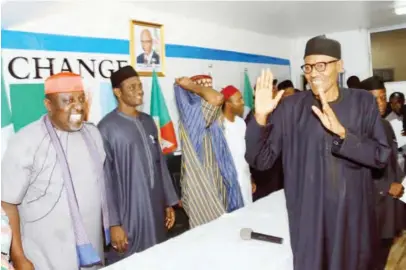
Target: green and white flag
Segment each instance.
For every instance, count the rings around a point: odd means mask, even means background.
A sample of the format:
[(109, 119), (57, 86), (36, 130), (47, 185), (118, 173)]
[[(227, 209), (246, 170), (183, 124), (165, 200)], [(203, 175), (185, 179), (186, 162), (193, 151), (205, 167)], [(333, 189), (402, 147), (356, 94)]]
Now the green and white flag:
[(244, 78), (244, 92), (243, 97), (245, 105), (244, 112), (244, 119), (254, 107), (253, 89), (251, 85), (247, 71), (245, 71)]
[(156, 123), (159, 135), (159, 140), (161, 144), (162, 151), (164, 154), (168, 154), (174, 152), (178, 147), (174, 126), (169, 114), (164, 97), (159, 84), (157, 75), (154, 69), (152, 79), (151, 102), (150, 109), (150, 113)]

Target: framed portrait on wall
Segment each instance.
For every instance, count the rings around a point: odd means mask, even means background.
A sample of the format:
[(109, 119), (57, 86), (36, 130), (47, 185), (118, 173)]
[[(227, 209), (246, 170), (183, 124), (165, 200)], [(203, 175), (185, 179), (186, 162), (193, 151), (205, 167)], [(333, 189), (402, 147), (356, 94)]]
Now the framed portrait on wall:
[(130, 50), (131, 64), (141, 76), (151, 76), (154, 68), (158, 76), (165, 76), (165, 53), (164, 30), (164, 26), (160, 24), (151, 23), (133, 20), (130, 20)]

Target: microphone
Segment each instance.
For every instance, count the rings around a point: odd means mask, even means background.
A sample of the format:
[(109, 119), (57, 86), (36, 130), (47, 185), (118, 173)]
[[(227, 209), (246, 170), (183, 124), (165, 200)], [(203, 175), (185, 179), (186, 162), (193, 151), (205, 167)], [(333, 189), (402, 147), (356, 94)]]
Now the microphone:
[(240, 235), (241, 239), (246, 240), (251, 240), (251, 239), (269, 242), (278, 244), (282, 244), (284, 239), (279, 237), (263, 234), (255, 232), (251, 229), (247, 228), (243, 228), (242, 230), (241, 228)]

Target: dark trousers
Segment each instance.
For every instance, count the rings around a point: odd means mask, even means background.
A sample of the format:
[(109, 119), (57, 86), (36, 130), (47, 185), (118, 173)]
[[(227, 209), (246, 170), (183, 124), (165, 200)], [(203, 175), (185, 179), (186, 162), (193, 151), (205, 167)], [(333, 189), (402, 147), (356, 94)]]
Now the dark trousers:
[(373, 269), (376, 270), (384, 270), (390, 252), (394, 239), (381, 239), (379, 249), (376, 260), (376, 267)]
[(272, 168), (265, 171), (259, 171), (251, 168), (251, 174), (256, 184), (257, 188), (256, 192), (253, 195), (253, 200), (255, 201), (268, 195), (273, 192), (283, 189), (284, 184), (283, 170), (281, 156), (276, 161)]

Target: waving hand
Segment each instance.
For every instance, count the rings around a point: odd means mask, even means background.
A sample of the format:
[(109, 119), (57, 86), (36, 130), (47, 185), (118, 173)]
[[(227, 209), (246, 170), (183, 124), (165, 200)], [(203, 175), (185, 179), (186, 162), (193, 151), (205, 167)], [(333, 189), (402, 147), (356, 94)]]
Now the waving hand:
[(267, 71), (263, 70), (261, 76), (257, 79), (255, 95), (255, 116), (259, 124), (265, 125), (267, 116), (272, 113), (279, 103), (283, 95), (284, 91), (279, 91), (275, 97), (273, 97), (273, 74), (268, 68)]

